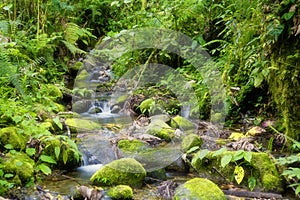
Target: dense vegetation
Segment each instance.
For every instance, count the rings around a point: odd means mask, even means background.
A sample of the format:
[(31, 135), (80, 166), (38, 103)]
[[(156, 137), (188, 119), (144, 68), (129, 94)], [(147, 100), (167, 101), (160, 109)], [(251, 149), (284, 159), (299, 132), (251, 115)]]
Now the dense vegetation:
[[(269, 124), (274, 134), (284, 133), (287, 139), (286, 149), (293, 151), (299, 150), (300, 128), (300, 86), (299, 81), (300, 37), (300, 2), (295, 0), (274, 1), (266, 0), (261, 1), (225, 0), (180, 0), (168, 1), (146, 0), (122, 0), (118, 1), (108, 0), (56, 0), (46, 1), (41, 0), (27, 1), (5, 0), (0, 3), (0, 126), (1, 130), (14, 127), (18, 135), (25, 138), (25, 143), (21, 145), (14, 144), (8, 140), (0, 139), (0, 149), (2, 160), (9, 154), (25, 153), (36, 161), (33, 165), (36, 179), (39, 173), (50, 174), (53, 168), (68, 168), (68, 164), (73, 163), (70, 153), (78, 160), (80, 155), (75, 144), (69, 137), (65, 136), (64, 117), (61, 113), (67, 110), (68, 97), (73, 91), (69, 86), (76, 73), (76, 64), (104, 37), (113, 36), (123, 30), (144, 27), (152, 27), (168, 29), (181, 32), (192, 38), (207, 49), (221, 72), (227, 92), (227, 126), (237, 123), (246, 118), (253, 119), (251, 123), (258, 125), (267, 120), (276, 121), (274, 125)], [(200, 118), (209, 119), (209, 96), (201, 75), (187, 62), (175, 55), (168, 52), (147, 49), (123, 55), (113, 66), (116, 77), (121, 76), (131, 67), (144, 63), (149, 60), (171, 66), (193, 82), (194, 89), (199, 98), (198, 108), (203, 114)], [(1, 170), (6, 166), (0, 164), (0, 194), (13, 186), (33, 183), (35, 179), (17, 181), (13, 174)], [(55, 159), (46, 150), (50, 142), (56, 140), (62, 141), (54, 144)], [(40, 150), (33, 143), (33, 139), (45, 145)], [(295, 172), (291, 177), (300, 176)]]

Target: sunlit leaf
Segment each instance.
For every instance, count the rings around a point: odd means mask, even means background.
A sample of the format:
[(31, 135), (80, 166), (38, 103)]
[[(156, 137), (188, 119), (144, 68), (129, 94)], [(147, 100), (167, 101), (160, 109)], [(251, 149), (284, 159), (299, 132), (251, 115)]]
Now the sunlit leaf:
[(52, 171), (51, 170), (48, 166), (44, 164), (40, 164), (39, 166), (38, 164), (38, 169), (42, 171), (45, 175), (47, 175), (51, 174)]
[(14, 177), (14, 175), (10, 173), (6, 174), (3, 176), (6, 178), (10, 178)]
[(57, 160), (58, 159), (60, 154), (60, 147), (56, 146), (54, 150), (55, 150), (55, 154)]
[(243, 158), (244, 156), (244, 151), (242, 150), (238, 150), (240, 151), (236, 151), (233, 157), (233, 160), (236, 161), (237, 161)]
[(197, 146), (195, 146), (191, 148), (186, 152), (188, 154), (193, 152), (199, 149), (201, 147)]
[(26, 148), (26, 154), (30, 156), (31, 156), (35, 155), (36, 151), (36, 149), (34, 148)]
[(7, 149), (13, 149), (13, 146), (10, 144), (6, 144), (4, 147)]
[(209, 150), (208, 149), (204, 149), (200, 151), (198, 158), (202, 160), (209, 152)]
[(60, 121), (59, 117), (55, 117), (54, 119), (53, 117), (53, 121), (62, 131), (63, 128), (62, 123)]
[(44, 155), (41, 155), (40, 157), (40, 161), (41, 160), (48, 163), (55, 164), (56, 164), (56, 162), (52, 157)]
[(214, 157), (220, 155), (227, 150), (226, 147), (224, 147), (214, 152), (212, 156)]
[(244, 152), (244, 159), (248, 162), (250, 163), (252, 158), (252, 153), (250, 152)]
[(242, 166), (236, 166), (234, 172), (234, 176), (237, 183), (240, 184), (242, 181), (244, 177), (244, 170)]
[(228, 155), (223, 156), (221, 160), (221, 167), (223, 167), (223, 168), (229, 164), (232, 159), (232, 155), (228, 154)]

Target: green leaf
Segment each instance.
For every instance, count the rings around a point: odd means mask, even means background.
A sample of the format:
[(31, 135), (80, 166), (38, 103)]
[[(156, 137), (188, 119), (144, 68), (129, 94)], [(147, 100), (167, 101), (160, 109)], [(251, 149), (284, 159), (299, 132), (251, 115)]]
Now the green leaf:
[(228, 155), (223, 156), (221, 160), (221, 167), (223, 167), (223, 168), (229, 164), (232, 159), (232, 155), (228, 154)]
[(256, 183), (256, 179), (253, 177), (249, 177), (248, 182), (248, 189), (249, 187), (250, 191), (253, 191), (254, 187), (255, 189)]
[(287, 12), (289, 13), (284, 13), (282, 17), (282, 19), (283, 19), (287, 21), (293, 17), (295, 12)]
[(44, 155), (41, 155), (40, 157), (40, 161), (41, 160), (48, 163), (55, 164), (56, 164), (56, 162), (52, 157)]
[(50, 168), (46, 165), (45, 164), (41, 164), (37, 166), (39, 170), (40, 170), (46, 175), (50, 175), (52, 172)]
[(224, 152), (227, 151), (226, 147), (224, 147), (216, 151), (212, 154), (212, 158), (213, 157), (220, 155)]
[(13, 146), (10, 144), (6, 144), (4, 147), (7, 149), (11, 150), (12, 148), (13, 150)]
[(5, 174), (4, 177), (6, 178), (10, 178), (14, 177), (14, 175), (9, 173), (7, 174)]
[(205, 156), (206, 157), (209, 152), (209, 150), (208, 149), (204, 149), (200, 151), (198, 158), (202, 160)]
[(56, 146), (54, 150), (55, 150), (55, 154), (57, 161), (59, 159), (60, 151), (60, 147)]
[(244, 177), (244, 170), (242, 166), (236, 166), (234, 172), (234, 176), (237, 183), (240, 184), (242, 181)]
[(238, 150), (240, 151), (236, 151), (233, 157), (233, 160), (236, 161), (237, 161), (243, 158), (244, 156), (244, 150)]
[(53, 117), (53, 121), (60, 129), (61, 131), (63, 128), (62, 123), (60, 121), (59, 117), (55, 117), (54, 119)]
[(64, 151), (63, 154), (63, 160), (64, 164), (66, 164), (68, 159), (68, 151)]
[(248, 162), (250, 163), (252, 158), (252, 153), (250, 152), (244, 152), (244, 159)]
[(300, 185), (298, 185), (295, 191), (295, 193), (297, 196), (300, 192)]
[(26, 150), (25, 150), (27, 155), (29, 156), (33, 156), (36, 152), (35, 148), (26, 148)]
[(188, 154), (193, 152), (199, 149), (201, 147), (197, 146), (195, 146), (191, 148), (186, 152)]

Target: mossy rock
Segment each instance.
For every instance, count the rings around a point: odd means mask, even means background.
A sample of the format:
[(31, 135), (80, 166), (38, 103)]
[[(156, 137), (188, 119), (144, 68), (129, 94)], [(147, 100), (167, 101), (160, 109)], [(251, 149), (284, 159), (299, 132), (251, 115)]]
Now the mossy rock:
[(114, 200), (124, 200), (122, 199), (126, 200), (133, 199), (133, 191), (131, 187), (127, 185), (118, 185), (108, 190), (107, 195), (111, 197)]
[(227, 199), (222, 191), (216, 184), (211, 181), (207, 179), (201, 178), (195, 178), (190, 180), (176, 188), (175, 193), (174, 200), (187, 200), (185, 199), (194, 200), (225, 200)]
[(82, 113), (87, 112), (92, 105), (92, 102), (88, 100), (79, 100), (81, 101), (77, 101), (72, 104), (72, 110), (73, 112)]
[(139, 152), (145, 150), (147, 150), (149, 146), (144, 143), (138, 140), (120, 140), (118, 143), (118, 148), (123, 151), (126, 152), (134, 153), (135, 152)]
[(125, 94), (120, 96), (116, 99), (116, 104), (120, 105), (124, 105), (127, 100), (128, 100), (129, 96), (129, 94)]
[(196, 128), (194, 124), (192, 122), (181, 116), (177, 115), (178, 116), (173, 117), (171, 121), (171, 127), (175, 128), (179, 128), (185, 130), (189, 130), (194, 129)]
[[(81, 162), (80, 155), (76, 145), (72, 140), (66, 137), (56, 136), (50, 136), (44, 140), (41, 141), (41, 144), (46, 147), (42, 150), (42, 155), (44, 155), (52, 157), (57, 162), (53, 166), (59, 169), (73, 169), (76, 167), (80, 166)], [(58, 153), (59, 150), (59, 155)]]
[(88, 131), (100, 129), (103, 127), (101, 125), (95, 122), (88, 120), (76, 118), (67, 118), (65, 122), (70, 128), (72, 132), (77, 132)]
[(185, 136), (182, 141), (181, 145), (184, 152), (186, 152), (193, 147), (199, 146), (200, 148), (203, 142), (202, 140), (198, 135), (194, 134), (190, 134), (190, 135)]
[(41, 90), (45, 91), (46, 94), (48, 98), (49, 98), (54, 101), (62, 98), (63, 97), (63, 93), (62, 92), (58, 86), (51, 84), (43, 84)]
[(76, 83), (77, 81), (82, 82), (86, 82), (86, 81), (90, 75), (85, 69), (81, 71), (80, 71), (76, 77)]
[(174, 134), (175, 130), (173, 129), (167, 124), (163, 121), (159, 119), (158, 119), (151, 121), (151, 122), (148, 126), (146, 132), (148, 134), (150, 134), (160, 138), (163, 139), (168, 142), (172, 140), (172, 137), (173, 139), (175, 135)]
[[(274, 163), (267, 153), (250, 152), (251, 156), (251, 160), (250, 163), (243, 158), (242, 155), (241, 159), (235, 162), (230, 162), (229, 164), (224, 167), (221, 167), (221, 159), (225, 156), (229, 156), (233, 157), (237, 156), (238, 152), (244, 152), (242, 151), (225, 151), (222, 153), (214, 156), (214, 151), (210, 152), (202, 159), (203, 150), (195, 154), (192, 160), (191, 164), (195, 170), (196, 169), (200, 176), (208, 177), (215, 182), (222, 183), (224, 179), (223, 177), (234, 182), (235, 182), (232, 175), (236, 167), (236, 163), (244, 169), (244, 175), (243, 179), (240, 184), (243, 186), (248, 187), (248, 179), (254, 177), (256, 180), (256, 185), (257, 189), (263, 191), (267, 191), (282, 192), (283, 190), (280, 176)], [(220, 178), (220, 172), (224, 176)]]
[(93, 175), (90, 179), (93, 185), (107, 186), (116, 185), (128, 185), (134, 187), (141, 187), (143, 183), (143, 181), (146, 175), (146, 172), (143, 166), (133, 158), (121, 158), (123, 159), (116, 160), (104, 166), (96, 172)]
[(20, 179), (23, 184), (29, 181), (34, 175), (34, 161), (30, 158), (29, 158), (27, 154), (19, 152), (17, 152), (13, 154), (11, 153), (6, 154), (6, 156), (3, 160), (2, 164), (3, 164), (2, 170), (7, 174), (9, 174), (9, 173), (14, 175), (15, 179)]
[(18, 133), (18, 129), (14, 127), (5, 127), (7, 128), (2, 128), (0, 131), (0, 142), (1, 146), (0, 149), (4, 150), (5, 149), (4, 146), (8, 144), (11, 145), (11, 148), (16, 150), (20, 150), (25, 149), (25, 148), (28, 138), (23, 135)]

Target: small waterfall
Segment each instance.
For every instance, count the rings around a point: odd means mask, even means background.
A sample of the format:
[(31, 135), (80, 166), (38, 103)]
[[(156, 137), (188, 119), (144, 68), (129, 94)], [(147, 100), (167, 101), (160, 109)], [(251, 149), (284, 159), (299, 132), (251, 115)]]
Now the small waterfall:
[(181, 108), (181, 116), (187, 119), (189, 118), (190, 114), (191, 105), (183, 105)]

